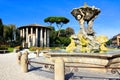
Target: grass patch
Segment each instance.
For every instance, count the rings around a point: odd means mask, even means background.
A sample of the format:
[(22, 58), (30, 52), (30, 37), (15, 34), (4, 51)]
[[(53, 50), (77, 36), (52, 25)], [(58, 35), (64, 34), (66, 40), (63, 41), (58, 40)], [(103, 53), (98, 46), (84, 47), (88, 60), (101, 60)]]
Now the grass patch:
[(14, 48), (12, 47), (8, 47), (8, 50), (9, 52), (13, 52)]

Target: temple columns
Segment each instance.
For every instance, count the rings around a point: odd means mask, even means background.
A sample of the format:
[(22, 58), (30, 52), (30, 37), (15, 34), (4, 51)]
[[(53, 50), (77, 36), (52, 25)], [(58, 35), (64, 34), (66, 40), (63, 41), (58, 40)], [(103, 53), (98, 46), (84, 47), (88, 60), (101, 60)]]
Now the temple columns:
[[(47, 28), (43, 28), (35, 27), (37, 28), (29, 27), (31, 28), (26, 27), (21, 29), (20, 30), (20, 35), (23, 39), (23, 44), (22, 42), (23, 47), (28, 47), (35, 46), (39, 46), (40, 44), (40, 47), (49, 47), (49, 30)], [(34, 29), (35, 29), (35, 30), (34, 31)], [(30, 30), (30, 31), (29, 32), (29, 30)], [(38, 41), (39, 41), (39, 42), (38, 43)]]
[(47, 47), (49, 47), (49, 30), (47, 30)]
[(32, 46), (33, 46), (33, 29), (32, 27), (30, 31), (31, 33), (30, 32), (29, 42), (29, 47)]
[(41, 28), (40, 31), (40, 47), (43, 47), (43, 28)]
[(20, 30), (20, 37), (23, 37), (23, 30)]
[(22, 29), (23, 31), (22, 30), (23, 34), (22, 36), (24, 39), (25, 35), (25, 32), (24, 28)]
[(28, 43), (28, 28), (26, 28), (26, 43)]
[(35, 43), (36, 41), (36, 46), (38, 46), (38, 28), (36, 28), (36, 40)]
[(44, 29), (44, 47), (46, 47), (46, 29)]
[(22, 42), (23, 47), (25, 47), (25, 40), (24, 42), (25, 34), (25, 29), (23, 27), (22, 31), (23, 29), (22, 33), (23, 32), (22, 36), (23, 40), (23, 44)]

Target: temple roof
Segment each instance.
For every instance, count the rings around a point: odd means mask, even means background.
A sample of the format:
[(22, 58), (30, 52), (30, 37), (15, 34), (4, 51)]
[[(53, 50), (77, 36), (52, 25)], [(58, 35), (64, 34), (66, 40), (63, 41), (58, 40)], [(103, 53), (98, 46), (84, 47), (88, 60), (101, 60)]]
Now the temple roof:
[(33, 27), (44, 28), (46, 28), (51, 29), (49, 27), (38, 24), (29, 24), (27, 25), (18, 27), (20, 28), (18, 29), (26, 28), (31, 27), (29, 28)]
[(30, 24), (28, 25), (25, 26), (42, 26), (44, 25), (36, 24)]

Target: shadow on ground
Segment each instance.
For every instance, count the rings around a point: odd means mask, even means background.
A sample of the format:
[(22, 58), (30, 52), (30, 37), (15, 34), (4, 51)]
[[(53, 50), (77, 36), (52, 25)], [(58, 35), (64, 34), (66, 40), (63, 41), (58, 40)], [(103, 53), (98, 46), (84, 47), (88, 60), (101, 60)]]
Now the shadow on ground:
[(65, 76), (65, 80), (87, 80), (85, 79), (90, 80), (120, 80), (120, 78), (109, 78), (101, 77), (89, 76), (78, 76), (71, 72), (72, 73), (67, 73)]

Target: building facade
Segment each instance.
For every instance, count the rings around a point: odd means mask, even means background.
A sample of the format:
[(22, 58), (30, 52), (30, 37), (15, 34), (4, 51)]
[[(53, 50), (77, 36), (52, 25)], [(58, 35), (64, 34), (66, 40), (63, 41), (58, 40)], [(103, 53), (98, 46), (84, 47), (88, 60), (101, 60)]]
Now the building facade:
[(28, 25), (19, 27), (20, 32), (20, 36), (23, 40), (22, 41), (22, 45), (24, 48), (28, 48), (32, 46), (41, 47), (49, 47), (49, 36), (50, 28), (40, 25), (36, 24), (30, 24), (32, 25)]
[(115, 46), (120, 46), (120, 34), (116, 35), (112, 38), (112, 45)]

